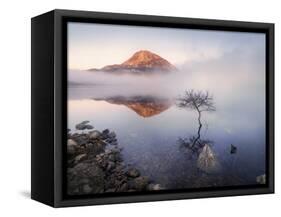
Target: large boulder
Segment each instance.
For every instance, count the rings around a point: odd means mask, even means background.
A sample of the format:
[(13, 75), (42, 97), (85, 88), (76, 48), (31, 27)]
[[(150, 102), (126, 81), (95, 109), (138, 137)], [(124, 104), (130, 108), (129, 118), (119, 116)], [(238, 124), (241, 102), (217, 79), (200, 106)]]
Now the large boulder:
[(199, 155), (197, 162), (197, 167), (201, 170), (207, 173), (215, 173), (219, 171), (220, 166), (217, 158), (215, 154), (210, 145), (206, 144), (205, 144), (200, 154)]

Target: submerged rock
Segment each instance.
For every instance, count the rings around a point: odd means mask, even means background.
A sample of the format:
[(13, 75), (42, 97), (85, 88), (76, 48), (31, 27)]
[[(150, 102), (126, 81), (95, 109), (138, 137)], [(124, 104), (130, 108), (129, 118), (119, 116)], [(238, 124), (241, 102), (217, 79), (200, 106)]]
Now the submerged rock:
[(256, 177), (256, 182), (260, 184), (266, 184), (266, 175), (264, 174)]
[(136, 177), (140, 176), (140, 172), (136, 169), (130, 169), (129, 171), (128, 169), (127, 175), (130, 177), (136, 178)]
[(237, 152), (237, 147), (232, 144), (231, 143), (231, 147), (230, 154), (236, 154)]
[(149, 178), (146, 176), (141, 176), (134, 179), (134, 187), (137, 191), (141, 191), (146, 190), (147, 187), (149, 183)]
[(148, 186), (148, 190), (152, 191), (163, 190), (164, 188), (159, 184), (149, 184)]
[(199, 155), (197, 162), (197, 167), (201, 170), (207, 173), (213, 173), (218, 172), (218, 171), (220, 167), (219, 163), (215, 154), (210, 146), (211, 145), (205, 144), (200, 154)]

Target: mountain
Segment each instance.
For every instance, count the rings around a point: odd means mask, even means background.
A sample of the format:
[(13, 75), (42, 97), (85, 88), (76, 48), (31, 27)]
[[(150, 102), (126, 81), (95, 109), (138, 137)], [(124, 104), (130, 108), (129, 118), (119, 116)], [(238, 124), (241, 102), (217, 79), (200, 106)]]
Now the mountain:
[(175, 71), (177, 70), (175, 66), (174, 66), (165, 59), (156, 54), (151, 52), (147, 50), (141, 50), (137, 52), (133, 54), (134, 55), (124, 62), (120, 64), (108, 65), (100, 69), (89, 69), (89, 71), (97, 71), (127, 73), (136, 73), (140, 74), (150, 72), (166, 72)]
[(101, 99), (94, 99), (97, 100), (102, 100), (112, 104), (121, 105), (123, 105), (129, 108), (135, 112), (140, 116), (145, 117), (149, 117), (160, 114), (161, 113), (171, 107), (172, 103), (172, 101), (168, 99), (160, 98), (149, 96), (134, 96), (130, 97), (116, 96), (117, 97), (113, 97)]

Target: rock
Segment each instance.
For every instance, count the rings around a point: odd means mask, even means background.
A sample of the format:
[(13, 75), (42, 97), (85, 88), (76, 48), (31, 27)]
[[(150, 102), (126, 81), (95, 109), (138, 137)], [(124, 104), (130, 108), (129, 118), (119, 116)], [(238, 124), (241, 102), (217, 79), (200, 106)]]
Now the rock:
[(134, 179), (135, 186), (134, 187), (137, 191), (141, 191), (146, 190), (147, 187), (149, 183), (149, 178), (145, 176), (141, 176)]
[(123, 160), (121, 156), (120, 150), (116, 148), (112, 148), (114, 149), (108, 150), (106, 151), (108, 160), (116, 162), (121, 162)]
[(80, 180), (81, 184), (89, 184), (90, 182), (90, 180), (86, 178), (84, 178)]
[(197, 167), (203, 171), (207, 173), (213, 173), (218, 172), (220, 166), (216, 156), (215, 155), (211, 147), (207, 144), (205, 144), (200, 154), (199, 155), (197, 162)]
[(95, 130), (89, 134), (89, 138), (95, 140), (100, 138), (102, 134), (97, 130)]
[(75, 147), (73, 146), (67, 146), (67, 154), (70, 155), (74, 155), (76, 151)]
[(237, 152), (237, 147), (232, 144), (231, 143), (231, 147), (230, 154), (236, 154)]
[(117, 142), (117, 139), (115, 137), (110, 139), (111, 143), (113, 142)]
[(78, 145), (77, 142), (72, 139), (68, 139), (67, 144), (69, 146), (77, 146)]
[(91, 125), (87, 123), (89, 123), (89, 121), (82, 121), (82, 122), (76, 125), (75, 126), (76, 129), (79, 130), (92, 129), (95, 128)]
[(130, 169), (129, 171), (128, 169), (127, 175), (130, 177), (135, 178), (139, 176), (140, 176), (140, 172), (136, 169)]
[(95, 143), (88, 143), (86, 146), (87, 153), (92, 156), (95, 156), (100, 154), (104, 152), (104, 147), (106, 147), (101, 144)]
[(109, 132), (109, 129), (106, 129), (102, 131), (102, 134), (106, 135), (109, 134), (110, 130)]
[(124, 166), (120, 164), (117, 164), (116, 169), (115, 167), (115, 172), (118, 174), (125, 174), (124, 170)]
[[(104, 191), (105, 177), (105, 175), (102, 169), (97, 166), (96, 163), (85, 163), (81, 162), (72, 168), (69, 168), (67, 172), (68, 186), (68, 192), (71, 194), (83, 194), (85, 189), (84, 188), (85, 184), (84, 180), (88, 179), (91, 184), (91, 189), (92, 187), (91, 193), (100, 193)], [(87, 186), (85, 191), (89, 190)]]
[(101, 140), (99, 140), (96, 142), (97, 146), (104, 148), (107, 144), (103, 141)]
[(67, 152), (70, 156), (71, 155), (75, 154), (77, 145), (78, 145), (74, 140), (70, 139), (68, 139), (67, 142)]
[[(67, 192), (71, 195), (96, 194), (106, 192), (117, 192), (140, 191), (151, 189), (157, 190), (160, 189), (160, 185), (149, 185), (149, 181), (148, 177), (142, 177), (137, 169), (131, 168), (127, 171), (128, 165), (125, 165), (121, 153), (121, 149), (116, 145), (118, 144), (115, 132), (110, 132), (107, 128), (101, 132), (97, 130), (89, 131), (85, 133), (68, 133), (67, 150), (68, 156), (67, 160), (68, 164), (67, 173), (67, 185), (68, 187)], [(91, 128), (88, 121), (84, 121), (76, 126), (80, 129), (89, 129)], [(112, 146), (106, 148), (109, 142)]]
[(112, 142), (114, 143), (110, 143), (111, 145), (116, 146), (119, 144), (116, 142)]
[(113, 138), (115, 139), (110, 139), (106, 141), (111, 145), (115, 146), (118, 145), (117, 139)]
[(120, 154), (121, 150), (121, 148), (117, 147), (115, 147), (110, 150), (112, 154)]
[(108, 193), (112, 193), (116, 191), (114, 188), (109, 188), (111, 189), (108, 189), (104, 192)]
[(162, 185), (159, 184), (149, 184), (148, 186), (148, 190), (152, 191), (163, 190), (164, 188), (160, 186)]
[(79, 145), (85, 145), (88, 141), (88, 140), (87, 136), (83, 135), (79, 135), (81, 136), (76, 136), (75, 140), (76, 140)]
[(116, 158), (114, 154), (110, 154), (109, 156), (108, 154), (108, 160), (112, 161), (116, 161)]
[(85, 124), (80, 123), (80, 124), (75, 125), (75, 128), (78, 130), (85, 130), (86, 129)]
[(110, 171), (116, 167), (114, 166), (116, 166), (114, 162), (110, 161), (109, 160), (107, 167), (107, 171)]
[(127, 183), (123, 183), (119, 189), (118, 188), (118, 192), (126, 192), (128, 189), (128, 184)]
[(93, 129), (95, 128), (91, 125), (87, 124), (86, 126), (85, 124), (85, 129), (91, 130), (89, 129)]
[(74, 160), (76, 165), (78, 163), (81, 161), (85, 160), (87, 158), (87, 154), (81, 154), (77, 156), (76, 156)]
[(92, 190), (92, 188), (87, 184), (83, 186), (83, 193), (86, 193), (87, 194), (91, 192)]
[(113, 131), (109, 133), (108, 136), (110, 138), (116, 138), (116, 133)]
[(106, 136), (104, 139), (105, 142), (109, 143), (113, 140), (112, 139)]
[(266, 184), (266, 175), (264, 174), (256, 177), (256, 182), (260, 184)]

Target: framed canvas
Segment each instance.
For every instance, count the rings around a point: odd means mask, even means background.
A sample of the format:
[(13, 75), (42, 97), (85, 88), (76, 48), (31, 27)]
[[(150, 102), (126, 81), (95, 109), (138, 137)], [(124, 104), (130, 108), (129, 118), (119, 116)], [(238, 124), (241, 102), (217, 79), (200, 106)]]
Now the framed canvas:
[(56, 207), (196, 198), (274, 193), (274, 24), (137, 15), (61, 10), (55, 10), (32, 19), (32, 199)]

